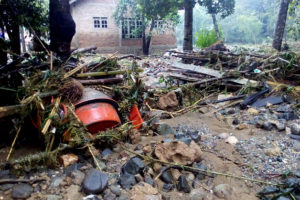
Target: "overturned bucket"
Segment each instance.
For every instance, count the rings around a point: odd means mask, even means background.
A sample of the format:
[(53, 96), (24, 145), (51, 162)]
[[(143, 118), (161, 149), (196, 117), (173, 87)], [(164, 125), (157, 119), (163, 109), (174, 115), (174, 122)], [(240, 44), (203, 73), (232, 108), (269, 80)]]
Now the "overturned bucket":
[(82, 99), (75, 105), (75, 112), (78, 117), (88, 129), (92, 134), (96, 134), (101, 131), (104, 131), (108, 129), (113, 128), (122, 123), (117, 112), (118, 104), (114, 100), (110, 98), (106, 95), (96, 90), (89, 88), (85, 88), (84, 90)]

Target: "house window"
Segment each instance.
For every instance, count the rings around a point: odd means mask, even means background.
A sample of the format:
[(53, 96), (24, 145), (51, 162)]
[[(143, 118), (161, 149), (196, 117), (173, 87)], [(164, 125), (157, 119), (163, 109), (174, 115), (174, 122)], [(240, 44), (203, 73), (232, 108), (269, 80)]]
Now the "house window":
[(123, 39), (142, 38), (142, 29), (141, 31), (142, 25), (143, 25), (141, 20), (138, 20), (134, 18), (124, 18), (122, 21), (122, 37)]
[(92, 18), (94, 19), (94, 28), (108, 28), (108, 21), (107, 17), (96, 17)]
[(155, 28), (161, 29), (164, 28), (164, 22), (161, 20), (156, 20), (155, 23)]

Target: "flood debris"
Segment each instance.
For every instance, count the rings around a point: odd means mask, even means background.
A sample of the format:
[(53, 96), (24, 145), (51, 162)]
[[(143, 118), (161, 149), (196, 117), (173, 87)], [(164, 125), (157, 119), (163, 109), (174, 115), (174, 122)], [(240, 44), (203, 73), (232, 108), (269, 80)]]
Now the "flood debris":
[[(14, 198), (39, 198), (37, 190), (43, 195), (54, 195), (58, 199), (80, 197), (87, 199), (174, 199), (178, 197), (184, 199), (185, 195), (194, 199), (205, 197), (231, 199), (242, 194), (243, 199), (254, 197), (261, 185), (270, 185), (274, 188), (259, 194), (262, 200), (270, 197), (295, 198), (299, 194), (296, 175), (287, 174), (292, 178), (282, 183), (282, 170), (294, 170), (297, 166), (299, 149), (299, 101), (298, 80), (290, 80), (288, 72), (299, 72), (293, 68), (299, 66), (299, 60), (295, 62), (297, 55), (291, 52), (291, 61), (282, 54), (266, 55), (232, 52), (224, 47), (210, 48), (195, 52), (170, 51), (167, 57), (140, 57), (133, 55), (121, 55), (117, 53), (103, 56), (96, 53), (94, 46), (74, 51), (68, 62), (64, 63), (55, 57), (51, 59), (46, 55), (38, 63), (34, 63), (32, 55), (2, 68), (0, 94), (7, 95), (9, 100), (0, 100), (0, 124), (6, 124), (0, 130), (4, 137), (1, 141), (0, 161), (0, 190)], [(12, 179), (16, 170), (20, 174), (25, 173), (29, 179)], [(31, 153), (19, 153), (29, 147), (35, 148)], [(241, 190), (250, 192), (245, 195)], [(12, 67), (21, 64), (23, 67)]]

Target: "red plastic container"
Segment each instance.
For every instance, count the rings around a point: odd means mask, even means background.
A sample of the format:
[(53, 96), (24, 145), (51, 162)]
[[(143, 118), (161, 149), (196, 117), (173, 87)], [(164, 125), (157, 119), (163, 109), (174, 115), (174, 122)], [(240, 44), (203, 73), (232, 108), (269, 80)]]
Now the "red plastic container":
[(129, 119), (134, 127), (136, 129), (140, 129), (142, 127), (143, 121), (143, 120), (139, 111), (138, 107), (135, 105), (133, 105), (130, 112)]
[(113, 128), (121, 123), (121, 121), (117, 112), (118, 106), (116, 102), (104, 94), (96, 90), (87, 87), (84, 91), (83, 97), (75, 106), (76, 110), (75, 111), (78, 117), (88, 129), (92, 134), (96, 134), (100, 132), (100, 131), (104, 131), (110, 128)]

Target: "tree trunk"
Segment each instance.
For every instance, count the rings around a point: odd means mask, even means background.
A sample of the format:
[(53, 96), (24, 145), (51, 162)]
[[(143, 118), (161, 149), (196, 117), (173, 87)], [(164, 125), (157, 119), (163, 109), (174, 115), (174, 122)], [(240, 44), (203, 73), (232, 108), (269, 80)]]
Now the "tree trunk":
[[(7, 46), (5, 41), (5, 37), (4, 26), (1, 20), (0, 21), (0, 28), (3, 34), (3, 38), (0, 38), (0, 65), (5, 66), (7, 63), (7, 52), (4, 51), (7, 50)], [(1, 15), (0, 13), (0, 17), (2, 17)], [(1, 9), (0, 11), (1, 13)]]
[(152, 37), (150, 36), (146, 36), (144, 33), (142, 37), (143, 43), (143, 54), (147, 56), (149, 55), (150, 51), (150, 46)]
[(50, 0), (50, 38), (51, 42), (50, 46), (51, 50), (55, 52), (57, 55), (63, 59), (67, 59), (71, 54), (71, 43), (72, 39), (75, 34), (76, 30), (76, 26), (74, 21), (71, 15), (69, 0)]
[(14, 53), (13, 58), (16, 59), (18, 54), (19, 56), (21, 53), (20, 35), (20, 30), (19, 25), (16, 18), (13, 18), (11, 28), (11, 32), (9, 33), (8, 31), (9, 40), (10, 38), (11, 48), (12, 52)]
[(24, 32), (24, 28), (22, 27), (20, 27), (20, 31), (22, 44), (22, 50), (24, 54), (27, 50), (26, 51), (26, 46)]
[(186, 51), (192, 51), (193, 49), (193, 9), (195, 5), (195, 4), (193, 1), (189, 0), (185, 0), (184, 3), (185, 16), (184, 21), (184, 35), (183, 50)]
[(216, 34), (218, 40), (222, 39), (221, 38), (218, 25), (217, 24), (216, 15), (215, 14), (211, 14), (213, 21), (214, 27)]
[(281, 0), (279, 13), (278, 16), (277, 22), (274, 35), (273, 44), (273, 48), (277, 49), (279, 51), (281, 50), (282, 42), (285, 30), (286, 22), (290, 0)]

